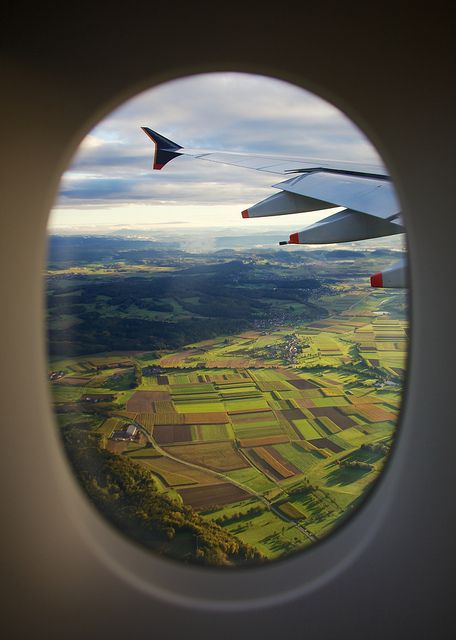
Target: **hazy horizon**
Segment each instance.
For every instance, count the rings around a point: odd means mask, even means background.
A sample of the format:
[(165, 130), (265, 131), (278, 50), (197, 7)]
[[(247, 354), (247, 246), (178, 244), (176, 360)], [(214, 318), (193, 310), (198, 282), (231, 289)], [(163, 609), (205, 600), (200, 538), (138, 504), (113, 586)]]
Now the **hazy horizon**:
[(398, 251), (406, 251), (404, 234), (360, 241), (332, 244), (310, 245), (293, 245), (279, 246), (278, 241), (288, 238), (289, 228), (272, 228), (262, 229), (261, 233), (228, 227), (219, 227), (203, 229), (199, 228), (184, 228), (164, 226), (160, 227), (130, 228), (128, 226), (100, 227), (97, 232), (89, 228), (55, 230), (48, 234), (52, 236), (79, 237), (96, 237), (119, 238), (131, 240), (145, 240), (159, 242), (177, 242), (181, 250), (193, 253), (206, 253), (223, 249), (240, 249), (245, 250), (261, 248), (270, 250), (274, 249), (278, 251), (307, 252), (320, 249), (329, 250), (364, 250), (387, 249)]

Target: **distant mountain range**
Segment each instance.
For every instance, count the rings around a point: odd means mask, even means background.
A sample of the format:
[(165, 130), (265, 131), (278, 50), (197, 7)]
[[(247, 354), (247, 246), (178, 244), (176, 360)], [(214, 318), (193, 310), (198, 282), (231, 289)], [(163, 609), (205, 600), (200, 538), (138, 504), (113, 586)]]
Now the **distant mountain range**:
[(391, 257), (403, 251), (402, 247), (369, 248), (364, 242), (361, 247), (355, 243), (345, 244), (343, 248), (339, 245), (329, 245), (322, 247), (278, 247), (273, 240), (276, 236), (270, 235), (267, 242), (255, 246), (252, 242), (252, 237), (223, 236), (216, 238), (216, 242), (211, 245), (207, 242), (198, 242), (195, 235), (192, 243), (188, 244), (188, 238), (180, 238), (156, 240), (149, 240), (138, 238), (125, 238), (108, 235), (51, 235), (48, 239), (48, 265), (67, 263), (88, 263), (100, 261), (139, 260), (156, 257), (213, 254), (220, 258), (245, 258), (248, 254), (269, 257), (280, 252), (280, 261), (293, 263), (302, 260), (304, 255), (309, 258), (343, 261), (353, 260), (362, 256), (379, 257)]

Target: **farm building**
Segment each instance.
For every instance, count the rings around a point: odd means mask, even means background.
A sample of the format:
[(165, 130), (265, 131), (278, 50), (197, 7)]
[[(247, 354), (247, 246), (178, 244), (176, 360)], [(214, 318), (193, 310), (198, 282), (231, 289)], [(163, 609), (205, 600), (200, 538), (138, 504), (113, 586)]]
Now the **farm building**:
[(139, 437), (140, 433), (137, 427), (132, 424), (127, 425), (123, 425), (122, 430), (116, 431), (112, 434), (112, 440), (133, 440)]

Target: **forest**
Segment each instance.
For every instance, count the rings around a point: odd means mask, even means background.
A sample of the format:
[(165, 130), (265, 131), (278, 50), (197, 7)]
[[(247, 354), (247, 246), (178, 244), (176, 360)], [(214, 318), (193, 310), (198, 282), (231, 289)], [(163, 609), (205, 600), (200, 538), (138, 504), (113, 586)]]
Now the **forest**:
[(266, 560), (259, 551), (235, 537), (213, 522), (204, 519), (191, 508), (158, 492), (152, 474), (126, 457), (112, 454), (104, 449), (102, 443), (103, 435), (73, 426), (61, 430), (66, 451), (77, 478), (91, 501), (106, 518), (127, 536), (141, 544), (184, 562), (215, 566), (229, 566), (257, 564)]

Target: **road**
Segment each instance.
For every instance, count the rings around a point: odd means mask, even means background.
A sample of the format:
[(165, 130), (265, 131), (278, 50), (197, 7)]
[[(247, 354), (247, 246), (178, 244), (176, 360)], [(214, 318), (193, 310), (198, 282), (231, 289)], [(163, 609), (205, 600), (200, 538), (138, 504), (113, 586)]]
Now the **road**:
[[(136, 426), (158, 452), (162, 455), (179, 463), (214, 476), (221, 480), (235, 485), (260, 501), (277, 516), (282, 520), (294, 526), (311, 541), (315, 542), (318, 538), (310, 532), (302, 525), (293, 520), (280, 511), (272, 502), (250, 487), (233, 479), (226, 476), (222, 473), (197, 464), (186, 461), (174, 456), (166, 450), (162, 449), (152, 436), (140, 422), (129, 418), (128, 421)], [(111, 414), (115, 417), (126, 418), (119, 414)]]

